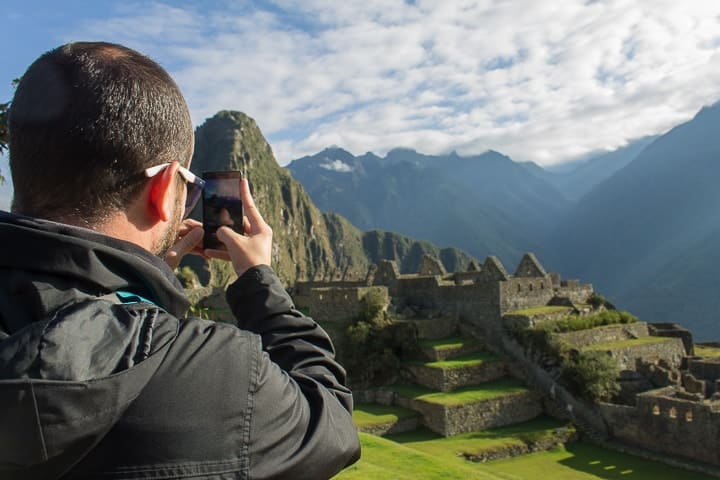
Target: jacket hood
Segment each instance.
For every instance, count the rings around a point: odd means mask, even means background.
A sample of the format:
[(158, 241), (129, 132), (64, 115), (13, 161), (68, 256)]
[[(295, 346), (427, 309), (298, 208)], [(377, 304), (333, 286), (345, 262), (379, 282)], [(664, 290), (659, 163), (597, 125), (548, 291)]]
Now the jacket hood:
[[(3, 277), (12, 276), (0, 280), (0, 324), (3, 319), (14, 324), (18, 323), (18, 319), (6, 313), (6, 297), (10, 295), (12, 304), (35, 308), (35, 317), (41, 316), (73, 300), (67, 294), (69, 290), (79, 289), (78, 295), (88, 294), (98, 296), (121, 290), (128, 291), (146, 298), (176, 317), (184, 316), (189, 306), (180, 283), (164, 261), (137, 245), (101, 234), (91, 230), (0, 211), (0, 237), (4, 248), (0, 250), (0, 272)], [(34, 319), (23, 319), (26, 323)]]
[[(0, 252), (0, 478), (59, 478), (101, 440), (141, 392), (162, 361), (178, 329), (178, 317), (184, 315), (188, 305), (179, 283), (163, 261), (137, 246), (84, 229), (0, 212), (0, 238), (4, 247)], [(128, 292), (149, 299), (152, 303), (123, 304), (112, 293), (118, 291)]]

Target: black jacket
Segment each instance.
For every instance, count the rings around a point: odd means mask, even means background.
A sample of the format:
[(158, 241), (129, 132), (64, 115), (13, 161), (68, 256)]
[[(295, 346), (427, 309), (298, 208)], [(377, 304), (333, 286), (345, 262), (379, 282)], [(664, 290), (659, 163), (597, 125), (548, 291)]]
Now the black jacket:
[(228, 288), (227, 297), (240, 327), (192, 318), (184, 319), (188, 304), (179, 283), (163, 261), (134, 245), (84, 229), (0, 212), (0, 454), (0, 479), (113, 478), (323, 479), (358, 459), (361, 448), (351, 419), (352, 393), (344, 386), (345, 372), (335, 359), (328, 335), (314, 322), (297, 311), (269, 266), (252, 268)]

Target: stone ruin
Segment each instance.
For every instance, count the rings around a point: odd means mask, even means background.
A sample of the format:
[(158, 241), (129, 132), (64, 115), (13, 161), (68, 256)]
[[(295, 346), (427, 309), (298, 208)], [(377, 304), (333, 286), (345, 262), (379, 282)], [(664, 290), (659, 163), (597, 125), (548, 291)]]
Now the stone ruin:
[[(382, 261), (372, 267), (362, 282), (298, 282), (293, 293), (296, 304), (320, 322), (348, 323), (358, 316), (360, 301), (370, 290), (380, 291), (389, 308), (401, 315), (435, 318), (438, 326), (454, 322), (481, 336), (491, 344), (501, 345), (503, 325), (509, 322), (525, 322), (524, 327), (544, 320), (543, 314), (532, 315), (522, 312), (547, 306), (564, 306), (580, 314), (593, 292), (593, 286), (573, 280), (562, 280), (558, 274), (547, 272), (532, 253), (526, 253), (511, 276), (497, 257), (488, 257), (481, 265), (473, 261), (464, 272), (447, 273), (437, 259), (425, 257), (417, 274), (401, 274), (395, 261)], [(607, 353), (617, 359), (624, 370), (619, 378), (623, 390), (617, 403), (604, 403), (588, 407), (596, 422), (604, 423), (606, 434), (629, 445), (698, 462), (720, 466), (720, 359), (695, 358), (691, 332), (675, 324), (637, 323), (566, 333), (564, 340), (580, 348), (593, 344), (619, 342), (650, 337), (666, 337), (658, 342), (608, 349)], [(553, 388), (545, 395), (554, 396), (555, 382), (548, 378)], [(534, 370), (528, 364), (526, 370)]]

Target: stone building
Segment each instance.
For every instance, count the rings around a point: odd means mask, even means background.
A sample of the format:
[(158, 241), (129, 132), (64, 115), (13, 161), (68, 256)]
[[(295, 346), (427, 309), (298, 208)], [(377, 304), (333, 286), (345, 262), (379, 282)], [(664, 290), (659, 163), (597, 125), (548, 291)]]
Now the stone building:
[(351, 320), (357, 316), (358, 302), (370, 289), (381, 289), (398, 312), (409, 306), (417, 310), (433, 311), (457, 316), (460, 321), (471, 325), (488, 335), (499, 334), (503, 315), (512, 311), (544, 306), (551, 302), (584, 303), (593, 292), (592, 286), (574, 281), (561, 281), (558, 274), (548, 274), (532, 252), (523, 256), (513, 276), (509, 274), (498, 258), (490, 256), (480, 267), (473, 262), (466, 272), (446, 273), (439, 261), (430, 257), (424, 257), (418, 274), (400, 274), (396, 262), (384, 260), (372, 267), (363, 282), (297, 282), (293, 296), (297, 305), (319, 321), (343, 322)]

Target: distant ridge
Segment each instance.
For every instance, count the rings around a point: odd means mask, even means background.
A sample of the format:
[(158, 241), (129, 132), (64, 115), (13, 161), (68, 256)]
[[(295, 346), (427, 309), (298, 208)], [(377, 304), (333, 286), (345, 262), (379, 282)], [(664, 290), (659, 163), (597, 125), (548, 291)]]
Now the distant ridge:
[[(274, 236), (273, 255), (273, 267), (287, 284), (292, 284), (297, 280), (321, 279), (364, 278), (370, 265), (382, 259), (396, 260), (402, 268), (411, 271), (418, 268), (423, 255), (428, 254), (441, 258), (447, 269), (465, 268), (472, 260), (470, 256), (456, 249), (441, 249), (427, 242), (421, 242), (388, 232), (370, 232), (363, 234), (342, 216), (330, 213), (324, 214), (315, 206), (301, 185), (277, 164), (271, 149), (254, 120), (243, 113), (235, 111), (221, 111), (198, 127), (195, 134), (195, 151), (191, 168), (197, 172), (219, 170), (241, 170), (250, 181), (254, 197), (265, 219), (273, 229)], [(194, 214), (197, 219), (200, 214), (199, 208)]]
[(698, 339), (718, 340), (718, 322), (720, 318), (720, 296), (718, 292), (717, 273), (720, 269), (720, 250), (717, 242), (720, 238), (720, 187), (720, 102), (712, 106), (703, 108), (692, 120), (676, 127), (647, 146), (632, 162), (599, 185), (576, 205), (546, 242), (547, 252), (542, 255), (564, 274), (588, 279), (601, 291), (617, 299), (621, 306), (649, 321), (679, 322), (693, 330)]

